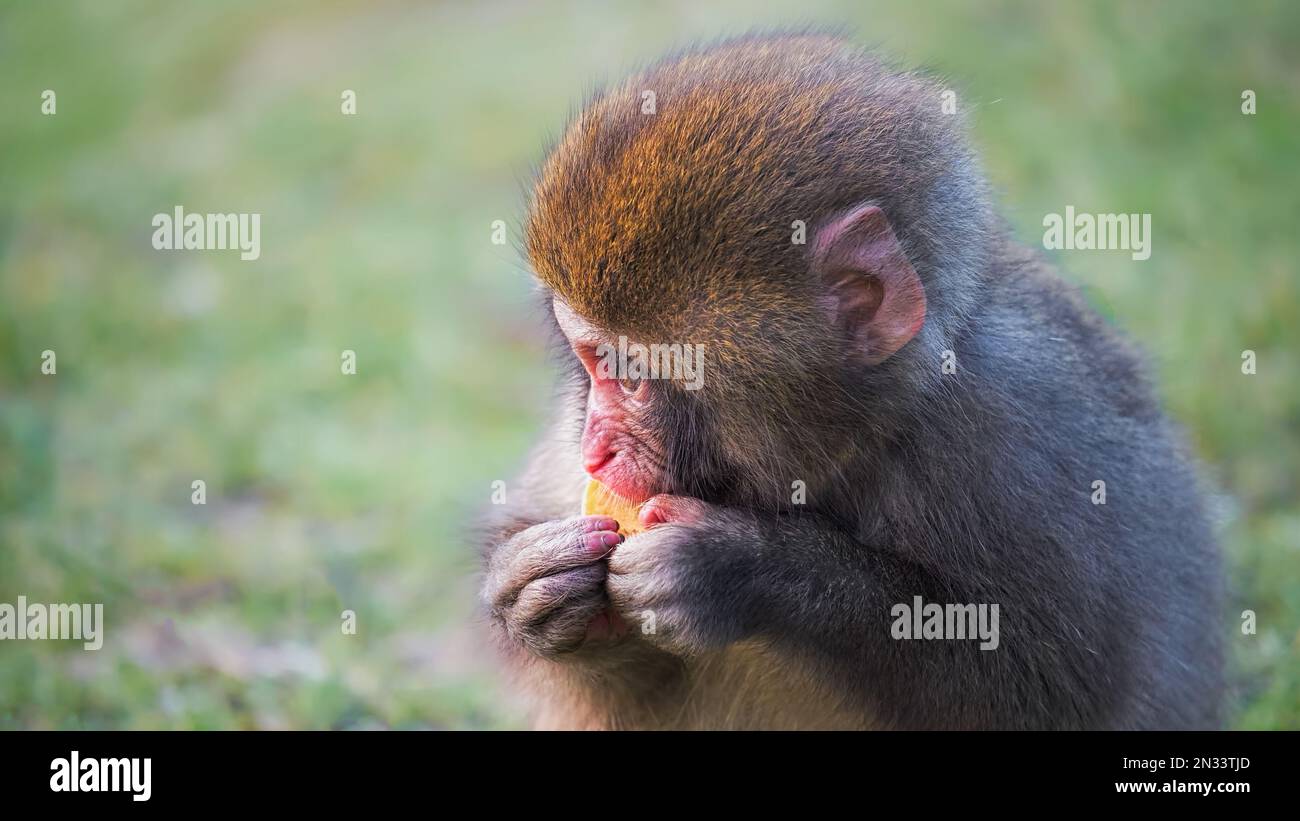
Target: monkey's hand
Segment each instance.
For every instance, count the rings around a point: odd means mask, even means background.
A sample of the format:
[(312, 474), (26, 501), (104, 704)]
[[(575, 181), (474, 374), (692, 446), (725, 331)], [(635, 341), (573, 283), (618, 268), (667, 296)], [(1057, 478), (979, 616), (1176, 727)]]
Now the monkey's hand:
[(650, 527), (647, 531), (630, 537), (610, 554), (607, 587), (610, 602), (635, 636), (673, 654), (688, 657), (726, 646), (745, 637), (750, 602), (746, 592), (748, 575), (733, 565), (745, 557), (731, 544), (742, 525), (730, 511), (689, 497), (660, 495), (650, 500), (641, 510), (641, 521)]
[(608, 604), (605, 589), (607, 571), (605, 559), (621, 540), (615, 520), (605, 516), (581, 516), (534, 525), (514, 535), (496, 550), (489, 561), (482, 595), (494, 618), (506, 634), (542, 657), (552, 659), (577, 650), (592, 631), (608, 630), (608, 619), (601, 616)]

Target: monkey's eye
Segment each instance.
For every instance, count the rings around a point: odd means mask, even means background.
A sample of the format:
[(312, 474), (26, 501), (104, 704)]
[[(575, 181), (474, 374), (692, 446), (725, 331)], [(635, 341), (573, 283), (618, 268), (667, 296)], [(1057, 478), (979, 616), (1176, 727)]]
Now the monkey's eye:
[(635, 395), (644, 381), (641, 377), (635, 377), (625, 376), (619, 380), (620, 387), (626, 395)]

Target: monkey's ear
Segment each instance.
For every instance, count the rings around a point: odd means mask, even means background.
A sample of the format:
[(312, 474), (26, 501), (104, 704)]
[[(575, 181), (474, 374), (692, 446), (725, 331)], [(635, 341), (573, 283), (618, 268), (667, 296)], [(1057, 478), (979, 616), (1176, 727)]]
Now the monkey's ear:
[(905, 254), (882, 210), (876, 205), (866, 205), (834, 220), (819, 231), (814, 244), (813, 264), (824, 285), (832, 320), (844, 331), (854, 357), (869, 365), (879, 364), (894, 354), (921, 329), (926, 315), (926, 297), (921, 281)]

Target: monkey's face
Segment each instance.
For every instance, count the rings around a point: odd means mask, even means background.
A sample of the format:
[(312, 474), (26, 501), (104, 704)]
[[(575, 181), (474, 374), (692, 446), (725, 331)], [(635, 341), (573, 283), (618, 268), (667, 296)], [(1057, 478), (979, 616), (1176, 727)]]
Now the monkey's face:
[[(810, 476), (834, 464), (832, 456), (848, 443), (835, 441), (833, 431), (849, 436), (844, 420), (855, 418), (863, 397), (835, 372), (855, 373), (880, 366), (918, 333), (926, 317), (926, 293), (881, 208), (870, 203), (830, 219), (816, 234), (810, 268), (821, 287), (801, 303), (794, 292), (763, 291), (757, 279), (749, 291), (700, 288), (701, 298), (660, 309), (660, 328), (687, 328), (701, 343), (661, 342), (646, 345), (607, 330), (619, 315), (594, 320), (580, 313), (557, 291), (552, 302), (557, 323), (589, 380), (581, 449), (586, 472), (634, 503), (664, 492), (726, 502), (728, 497), (762, 498), (789, 484), (786, 475)], [(704, 391), (704, 353), (709, 353), (709, 388)], [(701, 304), (708, 311), (688, 311)]]
[(601, 330), (575, 312), (558, 298), (553, 303), (556, 320), (589, 379), (586, 416), (581, 443), (583, 464), (587, 473), (630, 501), (640, 502), (667, 490), (664, 439), (654, 421), (651, 382), (641, 367), (628, 355), (629, 343)]

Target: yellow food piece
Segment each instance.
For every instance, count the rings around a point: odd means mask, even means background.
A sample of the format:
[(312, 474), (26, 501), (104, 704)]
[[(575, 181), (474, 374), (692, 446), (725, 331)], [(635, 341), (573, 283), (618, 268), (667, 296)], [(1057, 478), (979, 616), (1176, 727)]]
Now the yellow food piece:
[(625, 536), (630, 536), (645, 530), (638, 518), (640, 505), (633, 503), (618, 495), (597, 480), (589, 478), (583, 496), (582, 511), (583, 515), (603, 515), (613, 517), (619, 524), (619, 533)]

